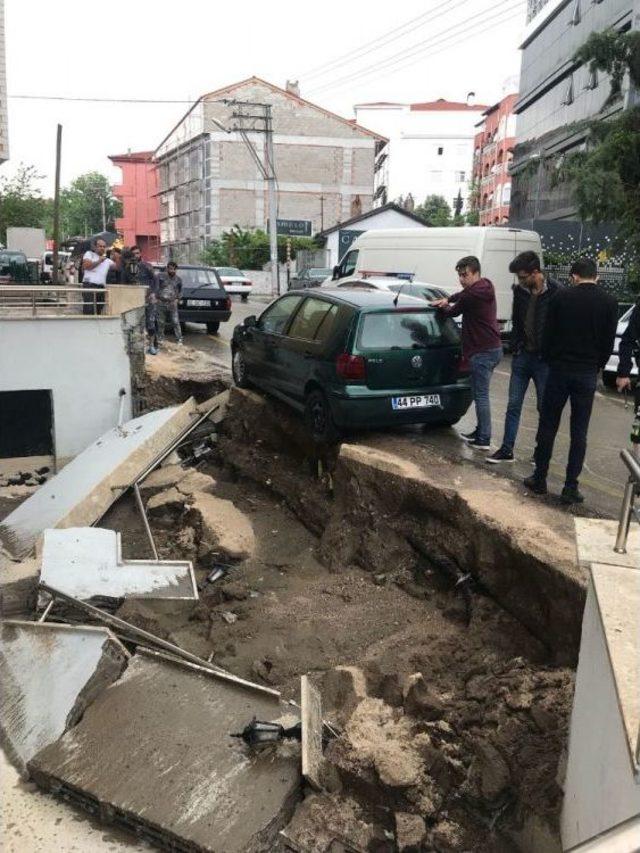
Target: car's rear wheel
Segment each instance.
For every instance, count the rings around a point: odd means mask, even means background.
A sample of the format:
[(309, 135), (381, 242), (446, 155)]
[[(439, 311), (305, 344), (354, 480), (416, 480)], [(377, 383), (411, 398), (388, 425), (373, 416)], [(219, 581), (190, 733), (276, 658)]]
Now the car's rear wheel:
[(241, 297), (241, 301), (246, 303), (248, 300), (248, 294), (242, 294)]
[(335, 443), (339, 436), (339, 431), (333, 419), (327, 399), (321, 390), (313, 391), (306, 397), (304, 415), (306, 425), (314, 441), (321, 444), (328, 444)]
[(247, 376), (246, 362), (243, 353), (238, 349), (233, 351), (232, 360), (232, 374), (234, 383), (237, 387), (244, 388), (250, 387)]
[(206, 322), (207, 333), (214, 335), (218, 333), (220, 324), (218, 320), (213, 322)]

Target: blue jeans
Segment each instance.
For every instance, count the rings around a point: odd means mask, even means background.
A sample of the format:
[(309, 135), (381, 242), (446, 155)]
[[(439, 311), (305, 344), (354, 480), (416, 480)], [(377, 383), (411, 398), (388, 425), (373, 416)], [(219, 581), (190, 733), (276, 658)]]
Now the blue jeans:
[(540, 413), (542, 400), (549, 370), (549, 365), (534, 353), (523, 351), (512, 358), (511, 374), (508, 392), (508, 402), (505, 420), (504, 436), (502, 446), (512, 452), (518, 431), (524, 399), (530, 382), (532, 379), (536, 389), (536, 398), (538, 413)]
[(543, 397), (534, 458), (536, 466), (535, 475), (542, 480), (546, 478), (555, 440), (564, 406), (569, 399), (571, 407), (570, 427), (570, 444), (565, 482), (566, 487), (577, 487), (586, 452), (587, 434), (597, 382), (597, 369), (577, 371), (567, 366), (551, 365)]
[(477, 422), (476, 433), (476, 440), (482, 443), (489, 443), (491, 438), (491, 416), (489, 390), (492, 373), (502, 357), (502, 347), (474, 354), (469, 360), (471, 370), (470, 374), (471, 386), (475, 405)]

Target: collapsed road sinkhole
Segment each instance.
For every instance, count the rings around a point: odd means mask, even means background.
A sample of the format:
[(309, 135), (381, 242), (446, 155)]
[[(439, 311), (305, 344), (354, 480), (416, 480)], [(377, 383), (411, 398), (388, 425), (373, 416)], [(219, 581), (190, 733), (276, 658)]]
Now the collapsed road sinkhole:
[[(143, 495), (160, 559), (193, 560), (200, 598), (195, 605), (125, 601), (117, 616), (237, 675), (279, 689), (285, 698), (297, 698), (300, 676), (308, 673), (321, 690), (325, 714), (342, 734), (327, 745), (324, 789), (289, 805), (283, 832), (259, 849), (310, 850), (558, 851), (563, 772), (585, 587), (563, 530), (555, 529), (551, 517), (528, 521), (508, 490), (488, 496), (473, 476), (468, 484), (440, 460), (402, 460), (393, 453), (393, 441), (319, 449), (310, 445), (301, 423), (285, 409), (250, 392), (232, 389), (225, 418), (217, 424), (208, 453), (199, 455), (195, 441), (181, 448), (183, 469), (175, 458), (148, 478)], [(114, 503), (99, 525), (122, 533), (123, 558), (151, 558), (148, 538), (131, 494)], [(491, 522), (487, 506), (501, 503), (511, 522), (503, 528)], [(148, 836), (167, 849), (183, 849), (175, 839)], [(178, 382), (163, 397), (182, 395)]]

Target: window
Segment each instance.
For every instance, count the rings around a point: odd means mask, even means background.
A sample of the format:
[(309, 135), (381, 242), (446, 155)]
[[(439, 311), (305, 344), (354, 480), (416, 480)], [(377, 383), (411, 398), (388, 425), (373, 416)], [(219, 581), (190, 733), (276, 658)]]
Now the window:
[(282, 334), (291, 316), (300, 303), (303, 297), (295, 295), (284, 296), (264, 311), (260, 317), (258, 323), (258, 328), (266, 332), (277, 334)]
[(296, 315), (288, 332), (289, 337), (311, 341), (315, 339), (317, 333), (333, 306), (332, 304), (317, 298), (311, 297), (306, 299), (304, 303)]
[(567, 106), (571, 105), (574, 101), (574, 92), (573, 75), (569, 75), (567, 86), (564, 97), (561, 103), (562, 105)]
[(348, 251), (346, 256), (343, 258), (341, 266), (340, 277), (348, 276), (354, 273), (356, 266), (359, 252), (358, 250)]
[(455, 177), (455, 181), (459, 183), (465, 182), (466, 178), (466, 172), (464, 171), (457, 171), (454, 173)]
[(437, 152), (438, 156), (442, 156), (444, 152), (444, 148), (442, 146), (438, 146), (437, 148)]
[(507, 183), (503, 185), (502, 198), (502, 204), (507, 206), (510, 202), (511, 190), (511, 183)]
[(457, 344), (460, 338), (456, 324), (449, 318), (442, 317), (434, 311), (415, 312), (409, 313), (381, 313), (365, 315), (360, 332), (359, 348), (364, 349), (421, 349), (446, 345)]
[(581, 0), (574, 0), (574, 4), (572, 14), (568, 24), (571, 26), (576, 26), (580, 23), (581, 19)]
[(593, 68), (588, 70), (588, 75), (587, 82), (584, 89), (592, 90), (596, 89), (598, 85), (598, 76), (597, 69)]

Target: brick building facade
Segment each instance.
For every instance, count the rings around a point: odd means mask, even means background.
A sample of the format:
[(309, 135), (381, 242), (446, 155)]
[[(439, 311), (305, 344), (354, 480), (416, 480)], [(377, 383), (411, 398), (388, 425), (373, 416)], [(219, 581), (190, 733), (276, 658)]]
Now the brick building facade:
[[(294, 89), (285, 90), (254, 77), (201, 97), (156, 149), (155, 158), (158, 165), (160, 238), (163, 255), (173, 254), (183, 261), (195, 261), (207, 242), (235, 225), (248, 229), (266, 229), (268, 217), (267, 186), (251, 153), (238, 132), (225, 132), (234, 125), (234, 106), (223, 102), (230, 99), (272, 105), (274, 163), (278, 187), (278, 218), (310, 221), (312, 234), (348, 218), (357, 212), (370, 210), (372, 204), (374, 160), (377, 149), (386, 141), (380, 136), (302, 99)], [(263, 163), (265, 138), (263, 133), (249, 133), (248, 137)]]
[(112, 186), (112, 193), (123, 203), (122, 217), (117, 219), (115, 223), (117, 231), (122, 234), (125, 246), (138, 245), (145, 260), (154, 261), (159, 259), (159, 232), (158, 213), (159, 209), (157, 168), (153, 160), (153, 152), (131, 152), (121, 155), (113, 155), (109, 157), (113, 164), (121, 169), (122, 177), (120, 184)]
[(513, 108), (518, 98), (518, 94), (510, 94), (483, 112), (482, 121), (478, 123), (474, 146), (473, 181), (475, 191), (473, 205), (479, 216), (478, 225), (504, 224), (509, 221), (511, 192), (511, 178), (509, 172), (515, 141), (515, 127), (516, 119)]

